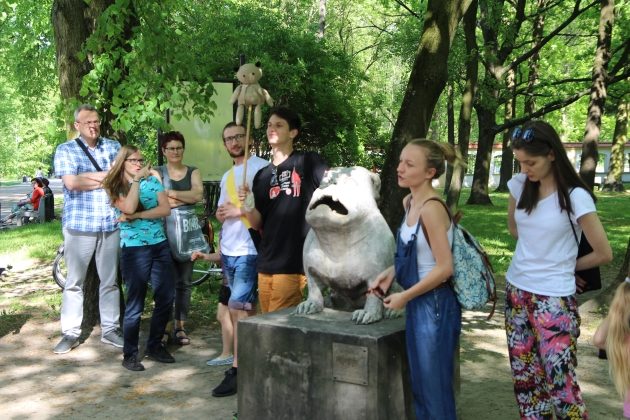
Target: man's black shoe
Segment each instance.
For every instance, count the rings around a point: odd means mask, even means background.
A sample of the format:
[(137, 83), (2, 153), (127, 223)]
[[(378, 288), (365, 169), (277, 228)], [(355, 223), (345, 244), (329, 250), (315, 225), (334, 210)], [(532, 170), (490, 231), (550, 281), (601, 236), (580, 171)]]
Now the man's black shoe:
[(225, 376), (222, 382), (217, 387), (213, 389), (212, 394), (215, 397), (222, 397), (229, 396), (233, 395), (237, 393), (237, 368), (232, 367), (225, 372)]
[(146, 349), (145, 356), (152, 360), (162, 363), (173, 363), (176, 361), (173, 357), (166, 349), (162, 343), (153, 349)]
[(134, 371), (144, 371), (145, 369), (142, 363), (138, 361), (136, 355), (133, 355), (132, 357), (126, 358), (123, 359), (122, 366), (129, 370)]

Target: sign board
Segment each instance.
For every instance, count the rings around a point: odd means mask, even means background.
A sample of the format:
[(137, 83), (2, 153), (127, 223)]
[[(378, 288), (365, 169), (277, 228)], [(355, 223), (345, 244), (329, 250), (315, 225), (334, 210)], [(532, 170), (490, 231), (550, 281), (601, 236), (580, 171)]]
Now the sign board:
[(223, 127), (229, 122), (234, 120), (234, 108), (230, 101), (234, 86), (232, 82), (216, 82), (212, 83), (216, 92), (212, 99), (217, 106), (209, 122), (204, 122), (194, 116), (189, 119), (179, 119), (171, 117), (169, 122), (173, 130), (183, 133), (186, 143), (186, 148), (184, 156), (184, 164), (199, 168), (203, 181), (220, 181), (223, 174), (232, 167), (232, 161), (223, 144), (222, 137)]

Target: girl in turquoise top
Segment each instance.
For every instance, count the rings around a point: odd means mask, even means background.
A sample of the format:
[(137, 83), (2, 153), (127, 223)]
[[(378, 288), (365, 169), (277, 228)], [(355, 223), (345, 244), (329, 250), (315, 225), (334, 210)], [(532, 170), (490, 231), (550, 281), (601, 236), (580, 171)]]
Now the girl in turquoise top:
[(112, 204), (116, 209), (120, 226), (121, 248), (120, 266), (126, 290), (127, 299), (124, 317), (123, 332), (124, 341), (122, 365), (129, 370), (138, 371), (144, 370), (138, 351), (140, 320), (143, 311), (148, 282), (151, 283), (155, 304), (152, 316), (145, 356), (162, 363), (174, 363), (174, 359), (165, 348), (161, 341), (174, 299), (173, 263), (164, 230), (162, 218), (170, 214), (170, 208), (167, 197), (162, 186), (156, 178), (150, 176), (150, 165), (146, 165), (141, 153), (135, 146), (125, 145), (120, 150), (103, 184)]

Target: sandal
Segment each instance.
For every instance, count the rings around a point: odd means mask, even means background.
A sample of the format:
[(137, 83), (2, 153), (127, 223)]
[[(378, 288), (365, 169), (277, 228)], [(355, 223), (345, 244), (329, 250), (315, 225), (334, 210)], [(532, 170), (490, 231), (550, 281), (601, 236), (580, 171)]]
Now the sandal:
[(181, 328), (176, 328), (173, 334), (173, 338), (176, 343), (180, 345), (189, 345), (190, 343), (190, 339), (187, 335), (187, 333), (185, 329)]

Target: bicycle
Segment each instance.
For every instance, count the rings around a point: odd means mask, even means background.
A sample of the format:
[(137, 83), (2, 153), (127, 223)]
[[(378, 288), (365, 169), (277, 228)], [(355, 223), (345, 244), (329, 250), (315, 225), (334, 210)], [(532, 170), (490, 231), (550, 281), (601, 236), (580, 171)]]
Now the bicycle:
[[(192, 286), (198, 286), (207, 280), (211, 277), (216, 277), (218, 278), (222, 276), (222, 269), (214, 263), (202, 260), (198, 260), (193, 263)], [(67, 268), (66, 268), (64, 254), (64, 245), (63, 243), (58, 247), (52, 268), (52, 276), (57, 285), (63, 290), (65, 288)], [(211, 252), (214, 252), (214, 230), (208, 217), (201, 218), (202, 231), (207, 242), (210, 246)]]

